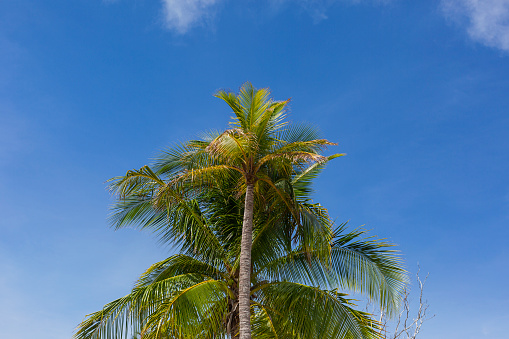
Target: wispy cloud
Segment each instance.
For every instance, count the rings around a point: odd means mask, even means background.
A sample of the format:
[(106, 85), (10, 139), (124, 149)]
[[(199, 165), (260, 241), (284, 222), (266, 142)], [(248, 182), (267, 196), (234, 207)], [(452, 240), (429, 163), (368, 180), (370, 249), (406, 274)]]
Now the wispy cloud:
[[(194, 27), (210, 23), (219, 9), (221, 3), (228, 1), (226, 0), (162, 0), (165, 23), (168, 29), (172, 30), (180, 34), (184, 34)], [(384, 4), (390, 3), (395, 0), (266, 0), (260, 2), (266, 5), (275, 8), (280, 8), (284, 5), (294, 5), (302, 7), (307, 11), (315, 22), (318, 22), (327, 19), (326, 10), (335, 3), (356, 4), (361, 3)], [(115, 0), (105, 0), (110, 2)]]
[(442, 9), (446, 16), (463, 26), (466, 26), (467, 32), (471, 39), (482, 44), (509, 52), (509, 0), (442, 0)]
[(280, 12), (285, 6), (298, 6), (305, 10), (316, 24), (329, 18), (327, 14), (329, 8), (337, 4), (341, 4), (347, 6), (351, 5), (368, 4), (376, 6), (382, 5), (387, 5), (399, 0), (266, 0), (270, 7)]
[(191, 27), (202, 24), (213, 17), (217, 9), (217, 7), (223, 0), (162, 0), (164, 8), (164, 16), (165, 22), (168, 28), (182, 34), (186, 33)]

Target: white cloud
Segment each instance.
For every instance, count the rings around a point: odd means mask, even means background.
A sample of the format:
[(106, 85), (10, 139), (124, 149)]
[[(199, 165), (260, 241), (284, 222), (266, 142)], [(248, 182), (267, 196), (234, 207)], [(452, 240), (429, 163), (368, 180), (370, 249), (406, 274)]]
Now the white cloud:
[(214, 15), (216, 7), (223, 0), (162, 0), (164, 8), (164, 17), (166, 25), (171, 29), (181, 34), (186, 33), (191, 27), (202, 24)]
[(470, 38), (487, 46), (497, 48), (505, 51), (509, 51), (509, 0), (442, 0), (442, 9), (447, 16), (461, 25), (465, 25)]

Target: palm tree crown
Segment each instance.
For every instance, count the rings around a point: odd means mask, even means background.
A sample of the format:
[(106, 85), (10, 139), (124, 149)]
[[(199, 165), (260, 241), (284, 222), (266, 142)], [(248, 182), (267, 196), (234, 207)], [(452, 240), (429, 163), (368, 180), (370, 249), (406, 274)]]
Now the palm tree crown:
[[(364, 293), (389, 312), (396, 309), (406, 277), (401, 265), (386, 243), (376, 240), (358, 241), (361, 231), (341, 235), (342, 228), (334, 230), (326, 209), (309, 201), (310, 183), (326, 162), (341, 155), (323, 156), (322, 150), (333, 143), (319, 137), (312, 128), (302, 125), (289, 125), (285, 120), (287, 101), (272, 101), (268, 89), (256, 89), (247, 82), (238, 93), (219, 91), (216, 95), (229, 105), (234, 114), (230, 129), (220, 133), (211, 132), (199, 140), (193, 140), (167, 150), (156, 161), (153, 167), (146, 166), (111, 180), (111, 188), (119, 197), (112, 220), (116, 227), (131, 225), (156, 230), (162, 240), (179, 244), (184, 253), (154, 265), (144, 274), (131, 294), (108, 305), (103, 311), (93, 314), (81, 325), (76, 338), (108, 338), (110, 333), (119, 333), (119, 321), (128, 321), (146, 337), (207, 338), (239, 335), (241, 339), (251, 338), (251, 330), (260, 338), (339, 338), (346, 337), (359, 338), (375, 336), (376, 324), (366, 315), (351, 308), (347, 298), (334, 289), (343, 288)], [(303, 310), (298, 304), (307, 305), (310, 310)], [(330, 325), (316, 326), (317, 322)]]

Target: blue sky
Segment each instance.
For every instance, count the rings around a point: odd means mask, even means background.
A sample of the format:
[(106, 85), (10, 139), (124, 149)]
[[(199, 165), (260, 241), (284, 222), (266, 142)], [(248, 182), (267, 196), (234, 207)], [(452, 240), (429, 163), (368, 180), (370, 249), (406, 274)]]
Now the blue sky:
[(340, 144), (333, 150), (349, 154), (331, 163), (316, 184), (316, 197), (339, 222), (349, 220), (352, 226), (364, 225), (373, 233), (398, 244), (413, 275), (418, 265), (430, 275), (425, 293), (435, 318), (424, 324), (421, 338), (507, 339), (508, 308), (509, 252), (506, 240), (509, 235), (509, 0), (437, 0), (433, 1), (377, 0), (187, 0), (49, 1), (7, 0), (0, 2), (0, 271), (0, 327), (4, 337), (24, 339), (69, 338), (85, 314), (128, 292), (137, 276), (150, 264), (167, 256), (171, 249), (158, 246), (151, 235), (131, 230), (112, 231), (106, 222), (110, 200), (104, 181), (147, 163), (164, 147), (196, 136), (200, 131), (226, 128), (230, 113), (225, 104), (211, 95), (220, 88), (235, 89), (248, 80), (258, 87), (270, 87), (276, 100), (291, 98), (291, 120), (318, 124), (325, 137)]

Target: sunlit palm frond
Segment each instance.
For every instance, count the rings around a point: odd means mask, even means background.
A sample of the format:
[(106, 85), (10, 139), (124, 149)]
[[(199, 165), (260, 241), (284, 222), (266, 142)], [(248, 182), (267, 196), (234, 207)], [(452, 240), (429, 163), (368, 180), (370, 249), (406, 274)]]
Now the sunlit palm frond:
[(110, 224), (116, 229), (127, 227), (132, 227), (141, 229), (148, 228), (157, 230), (167, 226), (167, 222), (166, 211), (158, 210), (154, 208), (153, 201), (151, 195), (132, 195), (124, 199), (117, 200), (112, 207), (112, 212), (109, 218)]
[(315, 255), (325, 262), (327, 262), (330, 255), (330, 243), (333, 237), (332, 229), (333, 223), (330, 219), (327, 209), (316, 203), (315, 204), (304, 202), (297, 202), (295, 205), (300, 217), (300, 221), (295, 229), (294, 236), (294, 242), (298, 243), (300, 248), (310, 257)]
[(226, 162), (232, 165), (236, 165), (239, 167), (246, 163), (250, 156), (257, 151), (257, 147), (256, 136), (251, 133), (247, 133), (237, 128), (235, 129), (230, 129), (225, 131), (209, 143), (205, 150), (214, 160), (218, 160), (222, 162)]
[(404, 287), (408, 281), (407, 273), (404, 269), (398, 253), (392, 249), (393, 245), (375, 238), (361, 238), (365, 231), (354, 231), (337, 234), (330, 249), (330, 260), (323, 260), (323, 253), (302, 248), (279, 258), (260, 267), (254, 274), (257, 279), (266, 279), (270, 281), (284, 281), (303, 282), (324, 288), (340, 288), (350, 291), (363, 293), (371, 300), (378, 302), (380, 307), (390, 314), (398, 309)]
[(170, 257), (164, 260), (154, 264), (145, 271), (137, 281), (136, 286), (147, 286), (166, 279), (185, 274), (198, 274), (218, 280), (219, 279), (226, 279), (227, 277), (224, 272), (224, 266), (216, 267), (187, 255), (179, 254)]
[(180, 292), (181, 290), (198, 284), (207, 278), (200, 274), (185, 274), (176, 276), (145, 286), (139, 286), (133, 289), (131, 293), (108, 304), (102, 310), (89, 315), (79, 326), (74, 338), (79, 339), (120, 339), (127, 338), (129, 334), (141, 330), (152, 316), (157, 310), (162, 300), (175, 298), (175, 294)]
[(156, 197), (164, 202), (166, 197), (173, 199), (190, 192), (195, 193), (215, 185), (220, 180), (228, 180), (232, 177), (235, 177), (235, 173), (241, 173), (240, 169), (234, 166), (227, 164), (218, 164), (209, 166), (184, 170), (178, 175), (174, 177), (168, 182), (158, 188)]
[(243, 109), (235, 93), (230, 91), (220, 90), (213, 96), (221, 99), (227, 103), (230, 107), (234, 113), (235, 117), (233, 117), (234, 121), (231, 125), (234, 126), (241, 126), (239, 127), (247, 126), (246, 118), (244, 114)]
[(270, 95), (269, 88), (255, 89), (251, 83), (247, 82), (240, 89), (237, 99), (242, 108), (242, 112), (245, 117), (246, 124), (245, 126), (241, 126), (244, 130), (252, 132), (257, 129), (257, 122), (262, 114), (266, 113), (272, 102)]
[(203, 331), (202, 322), (206, 322), (210, 330), (217, 334), (225, 331), (222, 323), (227, 306), (227, 298), (230, 293), (225, 282), (212, 279), (207, 279), (181, 290), (171, 297), (158, 304), (157, 310), (149, 317), (142, 332), (142, 338), (158, 338), (161, 334), (172, 333), (177, 333), (183, 338), (197, 338)]
[(147, 166), (144, 166), (138, 170), (131, 170), (126, 173), (126, 175), (113, 178), (109, 180), (109, 188), (111, 192), (117, 195), (121, 200), (133, 194), (150, 194), (153, 190), (159, 186), (164, 185), (164, 181)]
[(265, 285), (256, 292), (260, 294), (260, 302), (271, 316), (277, 332), (294, 334), (298, 338), (380, 338), (378, 322), (372, 320), (369, 314), (355, 310), (355, 304), (344, 294), (333, 291), (327, 291), (319, 288), (291, 282), (279, 282)]
[(205, 219), (199, 206), (196, 201), (187, 201), (182, 203), (168, 211), (168, 227), (164, 228), (159, 231), (159, 236), (164, 242), (173, 243), (179, 246), (184, 253), (217, 267), (218, 262), (225, 263), (228, 256), (214, 232)]
[(311, 164), (307, 167), (301, 170), (296, 171), (291, 181), (291, 184), (293, 188), (293, 191), (297, 200), (304, 198), (308, 198), (312, 193), (311, 185), (313, 181), (330, 160), (346, 155), (344, 154), (335, 154), (326, 157), (326, 159), (322, 162), (316, 162)]
[(276, 133), (276, 138), (279, 142), (274, 145), (277, 149), (287, 144), (297, 142), (302, 142), (316, 140), (321, 138), (320, 132), (316, 126), (305, 123), (290, 123)]
[(319, 153), (325, 149), (329, 146), (333, 146), (338, 144), (329, 141), (325, 139), (314, 139), (316, 140), (297, 141), (289, 143), (285, 143), (280, 147), (272, 153), (302, 152), (313, 153)]
[(185, 143), (179, 143), (165, 149), (155, 158), (153, 160), (152, 168), (155, 173), (162, 177), (166, 179), (173, 177), (175, 174), (180, 173), (183, 169), (188, 168), (187, 161), (183, 161), (194, 151), (190, 146)]
[(383, 240), (373, 237), (363, 238), (365, 230), (359, 229), (344, 233), (345, 224), (336, 231), (336, 236), (333, 242), (331, 250), (331, 272), (337, 280), (340, 287), (352, 291), (360, 292), (367, 295), (372, 300), (378, 302), (380, 308), (386, 310), (389, 315), (393, 315), (398, 310), (405, 287), (408, 282), (408, 276), (403, 267), (403, 263), (398, 251), (394, 249), (394, 245)]
[(264, 157), (260, 159), (257, 165), (256, 169), (258, 170), (267, 163), (271, 162), (270, 163), (270, 167), (271, 166), (283, 173), (285, 173), (289, 176), (292, 174), (293, 166), (301, 166), (308, 163), (323, 163), (327, 161), (327, 157), (315, 153), (295, 151), (296, 152), (285, 152), (265, 155)]
[(257, 302), (252, 302), (252, 313), (253, 313), (251, 322), (252, 326), (252, 334), (254, 338), (265, 339), (276, 339), (293, 338), (293, 336), (288, 336), (288, 334), (279, 332), (280, 326), (274, 323), (276, 320), (268, 309), (268, 308)]

